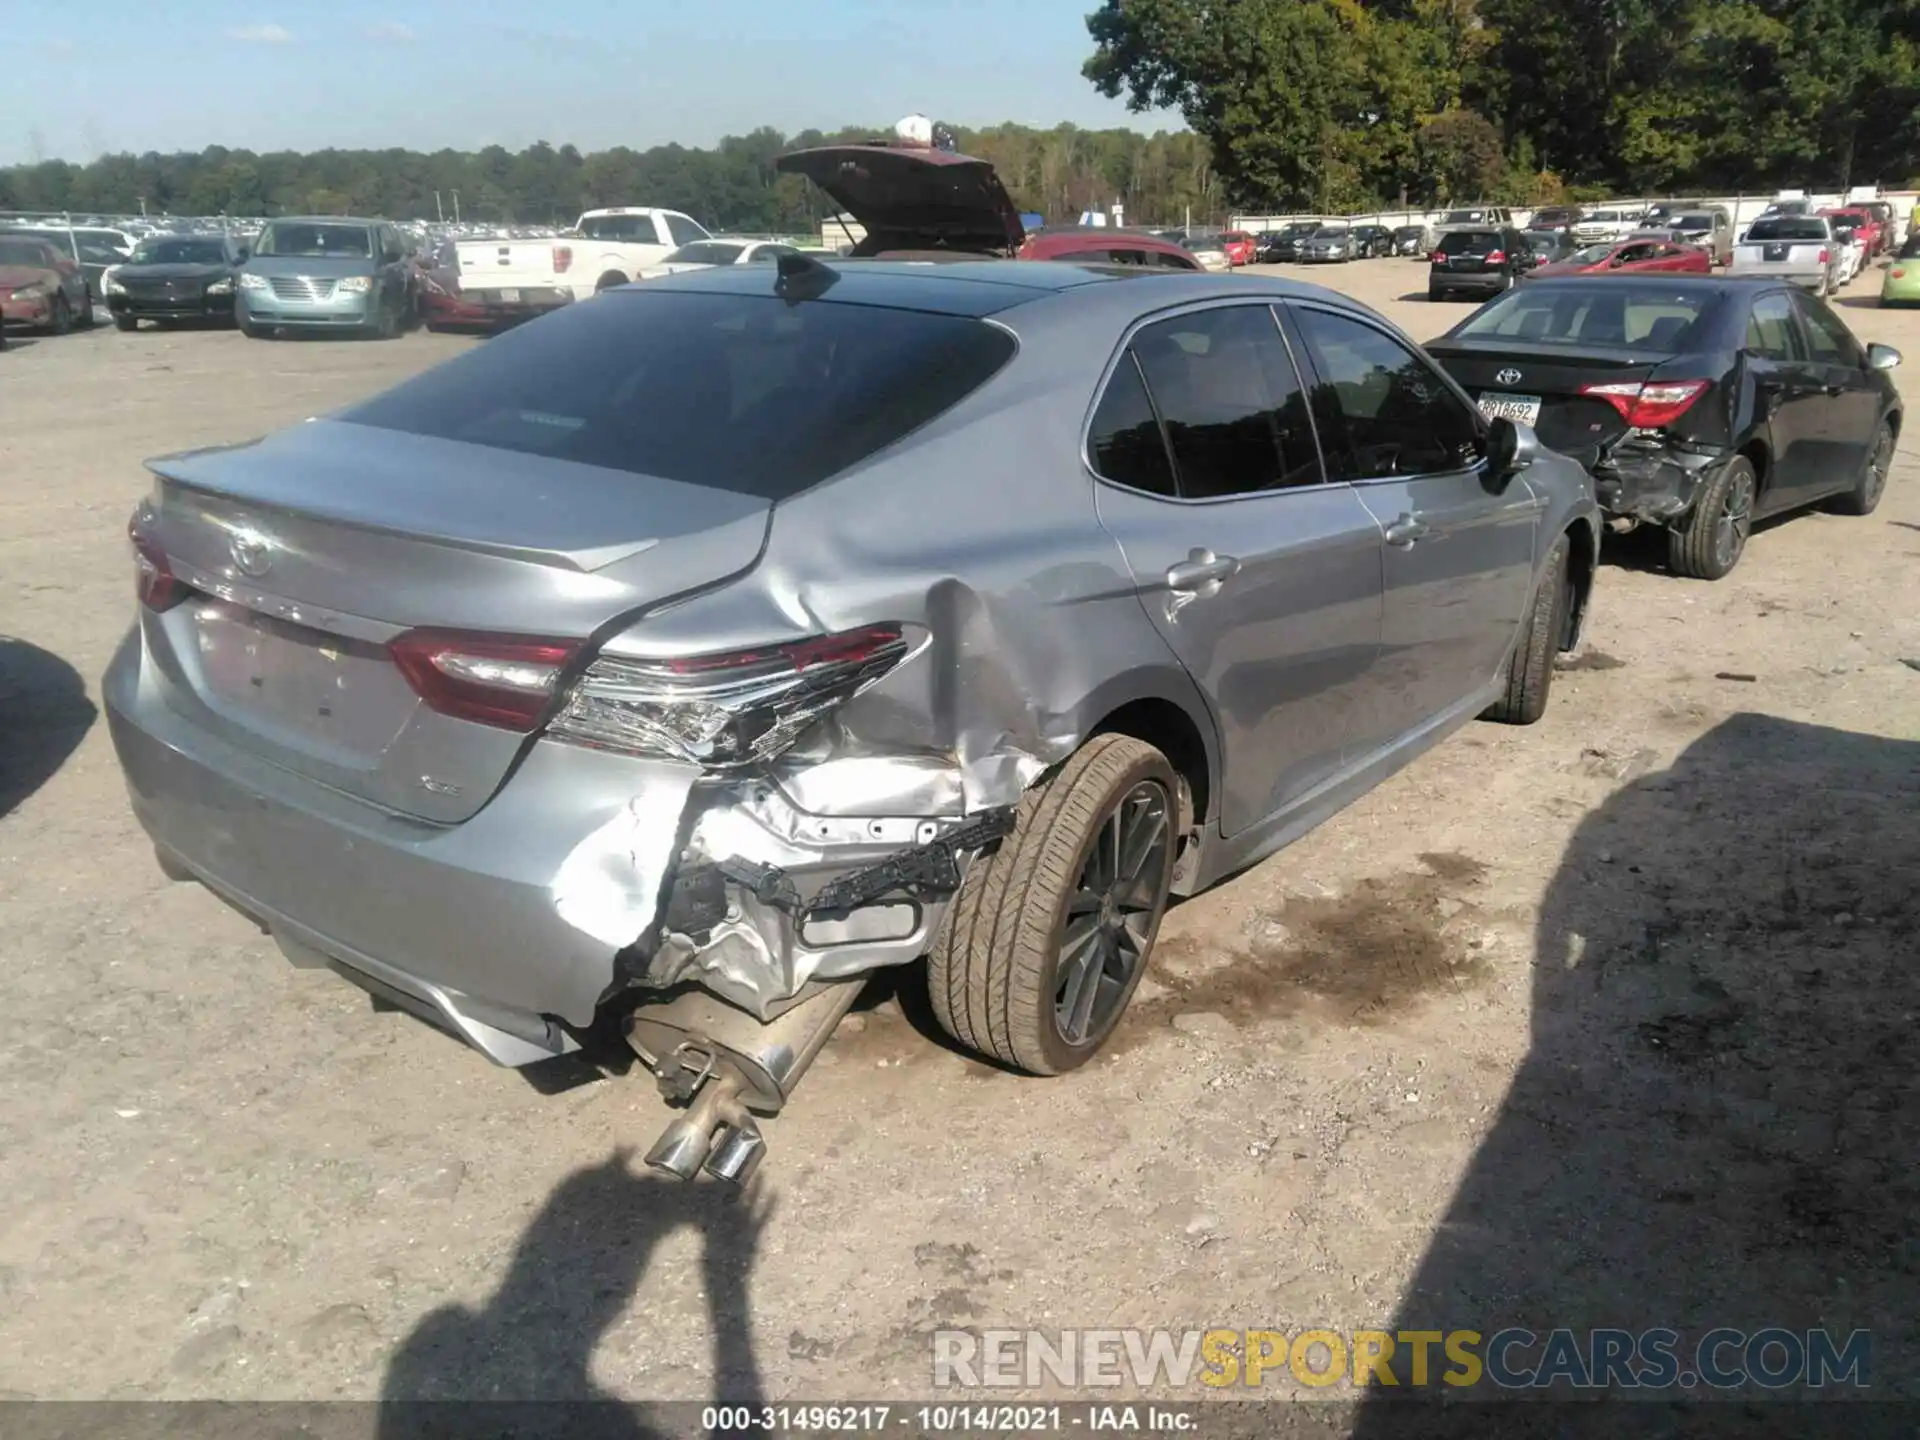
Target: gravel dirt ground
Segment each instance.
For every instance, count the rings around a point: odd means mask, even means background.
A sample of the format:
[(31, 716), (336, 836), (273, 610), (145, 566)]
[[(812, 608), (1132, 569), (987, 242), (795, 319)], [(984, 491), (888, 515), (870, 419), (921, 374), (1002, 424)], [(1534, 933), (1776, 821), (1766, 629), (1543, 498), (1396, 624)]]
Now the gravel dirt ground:
[[(54, 1398), (929, 1397), (934, 1328), (1533, 1326), (1870, 1328), (1878, 1393), (1914, 1393), (1920, 961), (1920, 453), (1910, 431), (1876, 516), (1803, 515), (1765, 526), (1727, 582), (1676, 581), (1646, 546), (1613, 544), (1600, 577), (1588, 644), (1536, 728), (1471, 727), (1287, 852), (1171, 913), (1148, 985), (1110, 1056), (1054, 1082), (1000, 1075), (932, 1039), (910, 974), (852, 1017), (771, 1133), (770, 1159), (745, 1197), (653, 1179), (636, 1160), (664, 1119), (650, 1083), (584, 1066), (503, 1071), (325, 973), (292, 970), (264, 937), (198, 887), (164, 881), (131, 817), (96, 700), (98, 678), (133, 606), (124, 524), (156, 452), (244, 439), (371, 392), (477, 342), (415, 333), (391, 343), (254, 343), (230, 333), (99, 329), (0, 354), (0, 919), (6, 935), (0, 981), (0, 1396)], [(1467, 312), (1426, 303), (1420, 265), (1378, 260), (1314, 273), (1429, 338)], [(1841, 303), (1857, 332), (1920, 356), (1920, 315), (1875, 309), (1873, 271)]]

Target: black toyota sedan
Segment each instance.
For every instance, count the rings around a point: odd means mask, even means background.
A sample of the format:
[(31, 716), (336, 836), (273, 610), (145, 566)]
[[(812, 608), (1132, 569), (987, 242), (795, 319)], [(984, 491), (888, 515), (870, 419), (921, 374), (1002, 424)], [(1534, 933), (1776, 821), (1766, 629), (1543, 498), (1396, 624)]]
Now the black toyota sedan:
[(1824, 501), (1846, 514), (1872, 513), (1884, 492), (1902, 418), (1901, 400), (1890, 375), (1902, 356), (1888, 345), (1862, 344), (1826, 302), (1776, 277), (1599, 274), (1543, 278), (1495, 299), (1426, 347), (1487, 413), (1535, 427), (1542, 444), (1580, 460), (1594, 474), (1600, 505), (1624, 528), (1654, 524), (1666, 530), (1670, 568), (1678, 575), (1711, 580), (1726, 576), (1741, 559), (1754, 520)]
[(108, 273), (104, 280), (105, 298), (119, 330), (134, 331), (144, 319), (166, 324), (182, 320), (215, 320), (231, 324), (233, 316), (235, 274), (244, 252), (219, 235), (156, 235), (142, 242), (131, 258)]

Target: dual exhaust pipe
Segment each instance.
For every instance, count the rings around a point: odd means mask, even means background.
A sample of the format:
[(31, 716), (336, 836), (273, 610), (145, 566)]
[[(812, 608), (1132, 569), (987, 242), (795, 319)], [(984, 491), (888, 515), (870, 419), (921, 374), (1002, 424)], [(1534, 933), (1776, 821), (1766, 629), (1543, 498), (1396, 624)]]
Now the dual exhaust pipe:
[(765, 1153), (767, 1143), (755, 1115), (777, 1115), (858, 995), (864, 979), (827, 984), (765, 1023), (703, 991), (689, 991), (661, 1004), (641, 1006), (626, 1021), (627, 1043), (655, 1075), (665, 1099), (688, 1107), (666, 1127), (645, 1157), (648, 1166), (686, 1182), (702, 1172), (733, 1185), (746, 1185)]

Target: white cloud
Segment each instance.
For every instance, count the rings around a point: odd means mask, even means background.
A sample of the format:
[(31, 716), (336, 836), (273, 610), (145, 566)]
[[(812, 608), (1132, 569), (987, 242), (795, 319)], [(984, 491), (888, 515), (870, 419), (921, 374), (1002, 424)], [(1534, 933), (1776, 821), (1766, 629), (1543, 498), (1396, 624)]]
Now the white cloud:
[(295, 35), (283, 26), (276, 24), (259, 24), (229, 29), (226, 33), (228, 39), (239, 42), (255, 44), (282, 45), (294, 43), (296, 39)]
[(418, 33), (410, 26), (400, 22), (382, 21), (369, 26), (366, 32), (367, 37), (376, 40), (410, 43), (418, 40)]

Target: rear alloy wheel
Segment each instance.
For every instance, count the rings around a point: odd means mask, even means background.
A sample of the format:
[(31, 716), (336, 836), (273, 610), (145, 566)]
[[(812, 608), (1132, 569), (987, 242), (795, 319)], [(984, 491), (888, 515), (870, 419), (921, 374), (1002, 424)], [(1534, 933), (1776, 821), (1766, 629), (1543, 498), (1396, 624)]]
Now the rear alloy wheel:
[(1757, 494), (1757, 481), (1752, 463), (1745, 456), (1736, 456), (1701, 487), (1691, 511), (1668, 532), (1669, 565), (1678, 576), (1712, 581), (1723, 578), (1737, 566), (1750, 535), (1753, 511)]
[(1553, 661), (1566, 634), (1573, 603), (1573, 587), (1569, 564), (1569, 538), (1562, 534), (1550, 552), (1539, 587), (1523, 622), (1505, 670), (1503, 695), (1480, 718), (1517, 725), (1531, 725), (1543, 716), (1548, 702), (1554, 670)]
[(1876, 509), (1884, 493), (1896, 447), (1894, 435), (1890, 424), (1883, 420), (1877, 430), (1874, 444), (1864, 468), (1852, 489), (1833, 499), (1832, 508), (1841, 513), (1858, 516), (1870, 515)]
[(969, 868), (929, 957), (929, 990), (935, 1017), (953, 1038), (985, 1055), (1033, 1075), (1059, 1075), (1085, 1064), (1112, 1035), (1146, 968), (1171, 887), (1177, 836), (1177, 781), (1161, 752), (1128, 736), (1104, 735), (1089, 741), (1051, 777), (1029, 791), (1019, 809), (1013, 833)]

